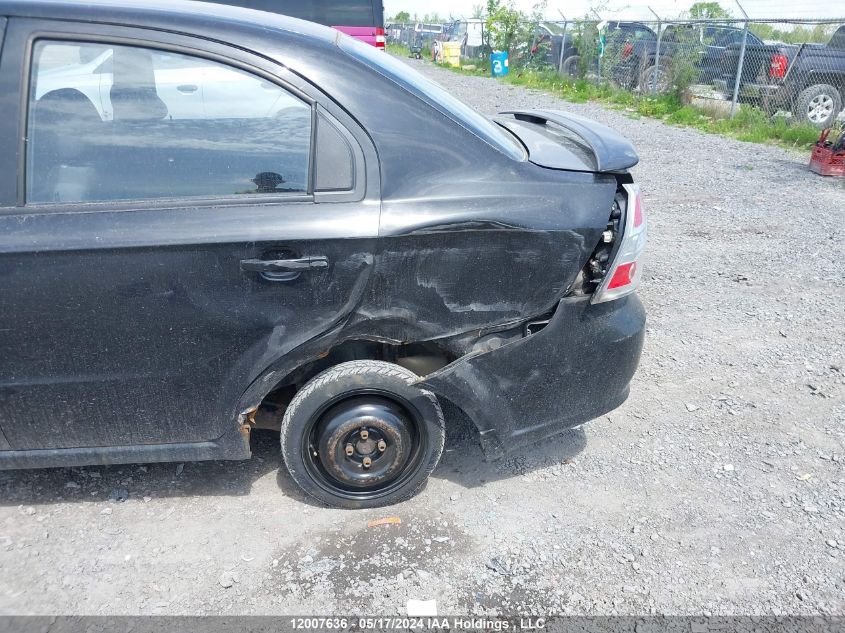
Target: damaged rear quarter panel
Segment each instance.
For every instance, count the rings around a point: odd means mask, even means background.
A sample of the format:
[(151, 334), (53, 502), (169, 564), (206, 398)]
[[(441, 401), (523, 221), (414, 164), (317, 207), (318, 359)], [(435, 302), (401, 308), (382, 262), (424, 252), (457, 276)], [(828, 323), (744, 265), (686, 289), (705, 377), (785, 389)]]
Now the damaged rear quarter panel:
[(599, 240), (607, 222), (617, 183), (612, 176), (561, 172), (543, 169), (529, 164), (519, 164), (517, 171), (530, 170), (532, 175), (515, 173), (513, 179), (491, 178), (485, 180), (476, 173), (444, 184), (441, 190), (450, 194), (384, 200), (380, 228), (381, 237), (374, 270), (365, 299), (349, 326), (351, 331), (367, 329), (385, 339), (400, 342), (421, 341), (453, 336), (475, 330), (497, 329), (548, 312), (569, 288)]

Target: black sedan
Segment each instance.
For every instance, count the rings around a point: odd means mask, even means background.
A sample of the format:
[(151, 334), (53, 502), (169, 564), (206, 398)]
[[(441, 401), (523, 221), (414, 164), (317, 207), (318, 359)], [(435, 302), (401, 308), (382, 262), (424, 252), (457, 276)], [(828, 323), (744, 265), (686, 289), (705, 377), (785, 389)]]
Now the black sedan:
[(628, 171), (638, 160), (629, 142), (601, 125), (557, 111), (515, 111), (486, 119), (387, 54), (322, 26), (251, 10), (174, 0), (0, 0), (0, 391), (0, 469), (250, 457), (251, 428), (280, 428), (282, 455), (292, 477), (306, 492), (329, 504), (352, 508), (383, 505), (407, 498), (419, 489), (438, 463), (452, 416), (465, 415), (476, 425), (485, 452), (493, 457), (608, 412), (624, 401), (641, 352), (646, 317), (636, 294), (647, 227), (638, 190)]

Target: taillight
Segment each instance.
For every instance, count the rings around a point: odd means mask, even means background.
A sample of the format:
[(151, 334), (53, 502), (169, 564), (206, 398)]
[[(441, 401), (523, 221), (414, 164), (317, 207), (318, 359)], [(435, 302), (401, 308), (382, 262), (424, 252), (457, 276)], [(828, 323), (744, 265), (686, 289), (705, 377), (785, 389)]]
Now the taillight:
[(637, 266), (637, 262), (632, 262), (628, 263), (622, 264), (616, 268), (612, 277), (608, 285), (608, 289), (614, 289), (626, 286), (633, 282), (635, 278)]
[(632, 55), (634, 48), (631, 42), (626, 42), (621, 51), (621, 59), (624, 60), (628, 59)]
[(377, 48), (384, 50), (386, 49), (386, 45), (385, 28), (375, 28), (375, 44)]
[(635, 184), (624, 184), (623, 188), (626, 194), (627, 200), (622, 240), (604, 278), (592, 297), (591, 303), (600, 303), (616, 299), (634, 292), (638, 286), (641, 278), (642, 270), (639, 260), (645, 247), (647, 232), (647, 220), (643, 207), (639, 186)]
[(788, 66), (788, 60), (787, 56), (780, 54), (774, 54), (771, 58), (769, 77), (774, 78), (781, 79), (785, 77)]

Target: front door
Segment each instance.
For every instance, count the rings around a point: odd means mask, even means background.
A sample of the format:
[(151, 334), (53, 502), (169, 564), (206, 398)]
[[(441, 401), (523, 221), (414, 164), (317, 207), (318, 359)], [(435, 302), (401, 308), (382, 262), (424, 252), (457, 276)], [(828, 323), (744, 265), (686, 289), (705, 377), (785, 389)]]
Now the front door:
[[(316, 103), (311, 97), (260, 71), (270, 62), (256, 61), (255, 71), (243, 65), (251, 59), (233, 50), (237, 65), (220, 58), (223, 47), (215, 45), (213, 59), (196, 52), (212, 44), (159, 34), (149, 39), (142, 30), (114, 28), (115, 42), (85, 42), (85, 27), (64, 23), (51, 26), (49, 39), (32, 37), (33, 24), (10, 20), (0, 66), (4, 86), (20, 73), (27, 46), (32, 46), (26, 117), (18, 112), (27, 139), (19, 169), (26, 165), (14, 208), (0, 209), (0, 415), (8, 447), (16, 450), (194, 442), (221, 438), (235, 422), (238, 398), (265, 366), (327, 329), (350, 310), (369, 270), (379, 207), (364, 200), (359, 179), (322, 198), (315, 188), (314, 132)], [(98, 104), (85, 95), (93, 65), (82, 63), (91, 45), (112, 49), (108, 87)], [(215, 76), (232, 79), (239, 77), (237, 94), (229, 92), (226, 107), (204, 108), (203, 93)]]

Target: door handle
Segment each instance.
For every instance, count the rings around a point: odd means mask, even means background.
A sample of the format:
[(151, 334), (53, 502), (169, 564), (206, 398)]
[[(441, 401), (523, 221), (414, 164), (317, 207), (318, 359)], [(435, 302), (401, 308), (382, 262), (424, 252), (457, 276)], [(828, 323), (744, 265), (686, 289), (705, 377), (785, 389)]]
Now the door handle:
[(182, 84), (176, 87), (178, 92), (185, 94), (190, 94), (195, 92), (199, 89), (197, 85), (189, 84)]
[(263, 273), (279, 273), (300, 272), (318, 269), (324, 269), (328, 267), (328, 259), (324, 256), (316, 256), (293, 259), (271, 260), (254, 259), (240, 260), (240, 268), (245, 271)]

